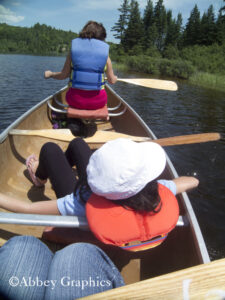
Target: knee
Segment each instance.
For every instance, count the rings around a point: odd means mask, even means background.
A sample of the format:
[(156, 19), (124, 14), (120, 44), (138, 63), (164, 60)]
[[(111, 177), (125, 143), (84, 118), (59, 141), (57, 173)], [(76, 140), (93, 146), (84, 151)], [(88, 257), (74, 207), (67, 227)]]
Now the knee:
[(70, 142), (69, 147), (78, 147), (83, 144), (85, 143), (83, 139), (80, 137), (76, 137), (78, 138), (75, 138)]
[(59, 148), (61, 150), (58, 145), (52, 142), (48, 142), (44, 144), (41, 149), (40, 154), (41, 155), (51, 155), (51, 154), (56, 152)]
[(76, 255), (76, 257), (82, 256), (82, 259), (85, 259), (85, 257), (90, 259), (90, 257), (95, 256), (95, 257), (101, 255), (102, 257), (102, 250), (96, 246), (92, 244), (86, 243), (77, 243), (70, 245), (65, 248), (62, 250), (59, 251), (68, 251), (72, 253), (74, 254), (72, 255)]
[(30, 244), (31, 245), (39, 244), (40, 242), (38, 239), (32, 236), (28, 236), (24, 235), (26, 236), (15, 236), (9, 239), (5, 245), (2, 247), (6, 246), (11, 248), (15, 248), (19, 249), (19, 246), (23, 245), (23, 246), (27, 248)]

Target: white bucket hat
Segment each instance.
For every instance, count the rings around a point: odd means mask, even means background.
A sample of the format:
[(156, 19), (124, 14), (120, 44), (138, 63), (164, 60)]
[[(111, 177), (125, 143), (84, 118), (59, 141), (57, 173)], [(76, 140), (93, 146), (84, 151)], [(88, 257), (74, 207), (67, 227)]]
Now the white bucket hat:
[(165, 152), (161, 146), (153, 142), (147, 142), (137, 143), (128, 139), (120, 138), (106, 143), (100, 148), (94, 152), (90, 158), (87, 168), (87, 175), (88, 183), (93, 193), (104, 197), (111, 200), (119, 200), (128, 198), (136, 194), (144, 188), (147, 183), (157, 178), (164, 170), (166, 163), (166, 157)]

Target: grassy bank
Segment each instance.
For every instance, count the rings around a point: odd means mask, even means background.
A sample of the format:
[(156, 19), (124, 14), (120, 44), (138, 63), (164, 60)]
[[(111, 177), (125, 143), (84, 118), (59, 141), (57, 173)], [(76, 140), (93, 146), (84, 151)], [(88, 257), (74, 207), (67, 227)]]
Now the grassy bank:
[(189, 78), (189, 82), (196, 85), (207, 88), (209, 88), (220, 91), (225, 92), (225, 76), (223, 75), (212, 74), (203, 72), (196, 72)]

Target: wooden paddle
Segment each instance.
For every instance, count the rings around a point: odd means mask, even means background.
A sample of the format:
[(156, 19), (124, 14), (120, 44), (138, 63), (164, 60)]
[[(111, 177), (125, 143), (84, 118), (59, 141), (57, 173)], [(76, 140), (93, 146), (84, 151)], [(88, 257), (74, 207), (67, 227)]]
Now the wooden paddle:
[[(143, 142), (150, 141), (155, 142), (163, 146), (167, 146), (198, 143), (220, 140), (220, 133), (205, 133), (188, 135), (165, 138), (152, 140), (151, 138), (146, 137), (142, 137), (127, 135), (122, 133), (105, 131), (97, 131), (93, 136), (84, 139), (87, 143), (94, 144), (102, 144), (108, 141), (113, 140), (119, 138), (128, 138), (134, 141), (139, 142)], [(68, 142), (75, 138), (69, 129), (53, 129), (31, 130), (26, 130), (14, 129), (9, 132), (10, 135), (26, 135), (44, 137), (52, 139), (66, 141)]]
[(130, 78), (124, 79), (118, 78), (117, 81), (125, 82), (128, 83), (132, 84), (149, 88), (165, 90), (174, 91), (176, 91), (178, 88), (176, 83), (172, 81), (162, 80), (157, 79), (141, 78)]

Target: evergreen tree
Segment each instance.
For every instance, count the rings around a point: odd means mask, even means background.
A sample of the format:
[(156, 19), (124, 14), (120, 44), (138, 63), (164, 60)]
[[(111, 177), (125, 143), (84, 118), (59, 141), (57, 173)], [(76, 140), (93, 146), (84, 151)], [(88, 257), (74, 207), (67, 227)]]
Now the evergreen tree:
[(144, 11), (144, 15), (143, 20), (144, 30), (147, 31), (149, 27), (151, 27), (153, 25), (154, 21), (154, 9), (152, 0), (148, 0), (146, 7)]
[(175, 20), (172, 19), (172, 11), (170, 10), (168, 11), (167, 12), (167, 31), (165, 39), (165, 46), (168, 46), (170, 43), (170, 45), (174, 45), (175, 43), (174, 35), (175, 33), (176, 27), (175, 29), (176, 25)]
[(144, 11), (143, 23), (144, 29), (144, 43), (145, 49), (152, 47), (155, 45), (155, 41), (157, 36), (157, 32), (156, 27), (154, 24), (154, 9), (153, 5), (152, 0), (148, 0), (146, 7)]
[(121, 44), (123, 44), (124, 37), (126, 28), (127, 28), (128, 21), (129, 17), (129, 13), (130, 9), (129, 0), (123, 0), (123, 2), (121, 6), (118, 10), (121, 14), (120, 13), (119, 19), (111, 29), (111, 31), (113, 31), (116, 33), (112, 35), (115, 37), (115, 38), (120, 40)]
[(125, 32), (124, 41), (124, 47), (126, 51), (130, 50), (135, 47), (138, 48), (138, 52), (139, 50), (140, 52), (143, 45), (143, 38), (144, 34), (143, 25), (140, 13), (138, 1), (132, 0), (130, 6), (130, 14), (127, 29)]
[(215, 17), (214, 12), (213, 5), (209, 5), (211, 6), (209, 7), (207, 13), (204, 13), (201, 20), (200, 35), (200, 43), (204, 45), (212, 45), (216, 40), (216, 30)]
[(167, 15), (166, 10), (163, 4), (163, 0), (158, 0), (154, 9), (154, 18), (157, 29), (157, 34), (156, 45), (157, 47), (160, 51), (163, 50), (165, 39), (166, 34), (167, 30)]
[(198, 8), (196, 4), (195, 6), (191, 12), (190, 16), (186, 25), (185, 31), (184, 34), (184, 44), (187, 45), (192, 45), (199, 44), (200, 40), (200, 23), (201, 25), (200, 17), (200, 13)]
[(177, 19), (172, 19), (172, 11), (169, 10), (167, 13), (167, 32), (165, 40), (165, 46), (163, 52), (164, 57), (166, 57), (172, 59), (176, 59), (179, 55), (178, 47), (179, 49), (180, 47), (181, 32), (182, 20), (182, 15), (180, 14), (178, 14)]
[(225, 43), (225, 19), (223, 15), (222, 14), (222, 10), (221, 12), (220, 10), (219, 15), (216, 22), (216, 42), (221, 45), (221, 44)]
[(181, 48), (182, 31), (182, 24), (183, 20), (182, 19), (182, 15), (180, 12), (177, 17), (176, 24), (176, 39), (177, 47), (180, 48)]

